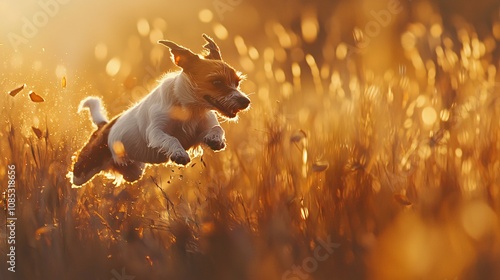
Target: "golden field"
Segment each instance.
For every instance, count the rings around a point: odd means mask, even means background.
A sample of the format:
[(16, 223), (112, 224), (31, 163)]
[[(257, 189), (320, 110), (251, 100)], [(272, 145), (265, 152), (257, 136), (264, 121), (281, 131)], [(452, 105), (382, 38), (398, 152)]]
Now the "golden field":
[[(50, 8), (40, 2), (16, 4), (1, 2), (3, 38), (0, 42), (0, 114), (3, 124), (0, 129), (0, 192), (4, 192), (2, 221), (8, 220), (8, 165), (15, 165), (16, 215), (15, 239), (16, 273), (6, 270), (10, 246), (5, 242), (0, 243), (1, 279), (433, 279), (500, 279), (500, 73), (500, 4), (486, 0), (469, 9), (461, 2), (451, 8), (449, 1), (289, 1), (224, 1), (183, 3), (159, 2), (125, 4), (52, 0)], [(163, 165), (149, 167), (144, 177), (135, 184), (118, 184), (105, 176), (98, 176), (82, 188), (73, 188), (67, 176), (71, 168), (72, 158), (94, 129), (86, 113), (77, 113), (79, 101), (90, 95), (102, 97), (110, 117), (143, 98), (165, 72), (176, 71), (168, 50), (155, 41), (167, 38), (200, 53), (203, 47), (202, 33), (208, 33), (219, 44), (224, 60), (248, 76), (242, 87), (252, 100), (251, 110), (241, 113), (237, 122), (224, 122), (228, 146), (224, 152), (214, 153), (208, 149), (186, 167)], [(27, 94), (31, 91), (44, 98), (44, 102), (33, 102)], [(0, 228), (0, 237), (8, 241), (9, 227)], [(23, 84), (27, 86), (13, 97), (7, 93)]]

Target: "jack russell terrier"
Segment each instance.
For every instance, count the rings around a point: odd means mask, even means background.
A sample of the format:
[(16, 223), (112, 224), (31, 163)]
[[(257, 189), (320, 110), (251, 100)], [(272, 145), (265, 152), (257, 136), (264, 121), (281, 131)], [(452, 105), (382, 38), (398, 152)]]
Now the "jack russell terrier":
[(79, 111), (88, 107), (92, 120), (97, 126), (89, 140), (74, 159), (72, 184), (81, 186), (103, 170), (120, 173), (126, 181), (131, 182), (141, 179), (146, 163), (155, 164), (170, 162), (184, 166), (191, 161), (188, 151), (205, 144), (216, 152), (222, 150), (226, 147), (224, 132), (218, 121), (217, 115), (227, 119), (235, 119), (238, 112), (249, 108), (250, 100), (239, 88), (244, 76), (222, 60), (219, 48), (211, 38), (202, 34), (207, 43), (203, 46), (208, 52), (203, 55), (194, 54), (191, 50), (170, 41), (162, 40), (158, 42), (170, 48), (172, 61), (183, 70), (167, 74), (160, 84), (139, 102), (109, 121), (106, 117), (99, 98), (95, 97), (88, 97), (81, 102)]

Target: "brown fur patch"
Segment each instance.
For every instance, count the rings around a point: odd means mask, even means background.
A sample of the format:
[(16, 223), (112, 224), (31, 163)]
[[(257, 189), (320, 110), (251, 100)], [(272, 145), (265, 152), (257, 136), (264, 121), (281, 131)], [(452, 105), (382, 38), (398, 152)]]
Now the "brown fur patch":
[(118, 119), (116, 118), (110, 122), (103, 125), (99, 126), (97, 130), (93, 132), (88, 141), (80, 151), (74, 164), (73, 169), (73, 177), (81, 179), (73, 184), (77, 185), (81, 185), (88, 181), (95, 175), (106, 168), (107, 163), (111, 160), (111, 153), (108, 146), (107, 141), (110, 129), (116, 121)]
[(135, 162), (121, 166), (114, 163), (112, 157), (108, 144), (108, 136), (111, 129), (116, 122), (118, 117), (108, 123), (100, 124), (97, 130), (93, 132), (90, 138), (83, 148), (81, 149), (73, 166), (74, 185), (83, 185), (98, 173), (104, 170), (112, 170), (118, 172), (123, 175), (125, 180), (131, 182), (140, 179), (143, 173), (144, 164)]

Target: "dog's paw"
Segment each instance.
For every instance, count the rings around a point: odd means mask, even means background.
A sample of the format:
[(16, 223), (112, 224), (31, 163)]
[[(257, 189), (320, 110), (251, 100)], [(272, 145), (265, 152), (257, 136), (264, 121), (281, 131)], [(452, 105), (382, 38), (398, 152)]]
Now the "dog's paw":
[(188, 154), (185, 150), (179, 150), (175, 151), (171, 154), (170, 159), (173, 162), (177, 164), (184, 165), (188, 164), (190, 162), (190, 158)]
[(211, 150), (218, 151), (223, 150), (226, 146), (226, 140), (222, 131), (222, 129), (218, 130), (214, 130), (209, 133), (203, 138), (203, 142), (209, 146)]
[(207, 144), (212, 150), (217, 151), (223, 150), (226, 146), (226, 141), (225, 143), (224, 139), (213, 137), (215, 138), (209, 138), (205, 137), (205, 144)]

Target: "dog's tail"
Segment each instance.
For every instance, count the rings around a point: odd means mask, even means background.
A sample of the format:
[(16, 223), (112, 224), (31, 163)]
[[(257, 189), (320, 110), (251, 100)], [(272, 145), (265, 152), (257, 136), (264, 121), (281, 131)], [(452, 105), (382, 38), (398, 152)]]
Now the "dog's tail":
[(102, 105), (101, 99), (97, 97), (88, 97), (81, 101), (81, 102), (79, 106), (78, 112), (80, 112), (86, 108), (88, 108), (90, 112), (92, 121), (99, 127), (100, 127), (105, 124), (108, 123), (108, 118), (107, 120), (106, 113)]

